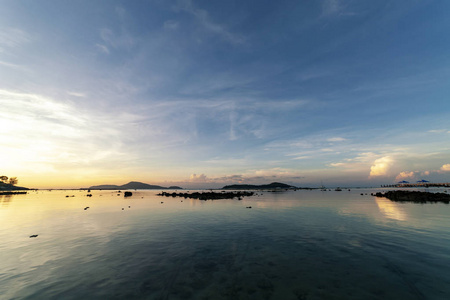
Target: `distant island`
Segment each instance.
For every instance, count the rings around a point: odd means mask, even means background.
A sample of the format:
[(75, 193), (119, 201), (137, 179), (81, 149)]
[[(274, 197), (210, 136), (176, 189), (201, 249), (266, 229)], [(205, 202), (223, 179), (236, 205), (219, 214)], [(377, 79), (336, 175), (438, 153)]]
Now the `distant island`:
[(239, 184), (229, 185), (223, 187), (222, 189), (234, 189), (232, 190), (249, 189), (298, 189), (297, 187), (282, 183), (277, 182), (273, 182), (273, 183), (262, 185)]
[(29, 190), (28, 188), (17, 186), (10, 184), (2, 182), (0, 182), (0, 192), (4, 191), (8, 191), (25, 190)]
[(164, 187), (156, 185), (152, 185), (140, 182), (132, 181), (128, 183), (123, 185), (117, 186), (119, 185), (102, 185), (92, 186), (87, 189), (98, 190), (106, 190), (127, 189), (183, 189), (183, 188), (176, 186)]

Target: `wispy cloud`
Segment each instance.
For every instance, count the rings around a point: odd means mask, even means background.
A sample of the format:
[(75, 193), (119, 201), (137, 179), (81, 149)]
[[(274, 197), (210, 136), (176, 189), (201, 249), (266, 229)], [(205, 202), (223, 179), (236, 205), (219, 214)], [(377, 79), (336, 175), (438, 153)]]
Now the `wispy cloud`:
[(323, 0), (322, 5), (322, 13), (324, 16), (328, 16), (330, 15), (339, 13), (341, 10), (342, 9), (341, 4), (339, 0)]
[(9, 162), (17, 167), (30, 168), (38, 172), (45, 168), (46, 173), (55, 170), (62, 172), (76, 168), (96, 168), (99, 164), (103, 166), (113, 160), (119, 164), (119, 160), (127, 161), (126, 157), (121, 151), (122, 146), (120, 129), (114, 126), (114, 119), (108, 120), (106, 116), (96, 117), (78, 109), (69, 102), (58, 101), (38, 94), (0, 90), (0, 125), (4, 130), (1, 142), (0, 152), (2, 157), (9, 157)]
[(327, 141), (332, 142), (342, 142), (347, 140), (347, 139), (340, 137), (331, 137), (333, 138), (328, 138)]
[(7, 27), (8, 28), (1, 28), (0, 31), (0, 51), (3, 47), (3, 49), (8, 48), (12, 49), (23, 45), (32, 41), (32, 39), (30, 35), (26, 32), (20, 29)]
[(427, 132), (432, 133), (446, 133), (450, 132), (448, 129), (432, 129), (434, 130), (430, 130)]
[[(133, 36), (129, 34), (124, 30), (118, 33), (114, 32), (112, 29), (106, 28), (102, 28), (100, 31), (100, 36), (104, 43), (113, 48), (119, 49), (122, 48), (128, 50), (134, 46), (136, 42)], [(102, 51), (109, 53), (109, 48), (101, 44), (96, 44), (97, 48), (102, 48)]]
[(184, 11), (194, 16), (199, 23), (207, 31), (219, 36), (224, 40), (232, 44), (237, 45), (245, 43), (246, 41), (245, 37), (239, 34), (233, 33), (224, 26), (213, 21), (206, 10), (201, 9), (194, 6), (191, 0), (183, 0), (178, 2), (176, 9)]
[(12, 69), (17, 70), (24, 72), (28, 72), (29, 70), (28, 68), (22, 65), (15, 64), (6, 62), (4, 61), (0, 61), (0, 66), (4, 66)]
[(349, 10), (348, 6), (348, 0), (347, 2), (340, 0), (322, 0), (322, 17), (340, 16), (346, 16), (344, 17), (353, 16), (357, 14), (353, 11)]
[(68, 90), (67, 94), (73, 96), (81, 98), (85, 98), (86, 96), (86, 94), (84, 93), (69, 91)]
[(100, 44), (96, 44), (95, 47), (101, 52), (105, 54), (110, 54), (110, 52), (107, 46)]
[(178, 22), (174, 20), (166, 20), (163, 25), (164, 28), (166, 29), (173, 30), (177, 30), (179, 26), (179, 22)]

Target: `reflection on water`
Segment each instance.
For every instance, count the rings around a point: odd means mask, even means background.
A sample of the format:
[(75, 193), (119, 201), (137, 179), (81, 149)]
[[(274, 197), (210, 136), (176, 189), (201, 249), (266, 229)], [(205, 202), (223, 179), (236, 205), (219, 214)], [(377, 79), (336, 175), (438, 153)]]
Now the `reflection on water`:
[[(267, 193), (242, 200), (204, 201), (156, 196), (157, 191), (133, 191), (133, 197), (126, 198), (116, 191), (92, 191), (93, 197), (87, 197), (85, 191), (39, 191), (24, 195), (15, 195), (8, 207), (0, 206), (0, 258), (0, 292), (5, 299), (223, 299), (445, 299), (450, 292), (450, 235), (449, 206), (435, 205), (396, 204), (385, 199), (359, 195), (361, 191), (339, 192), (302, 191), (282, 193)], [(38, 234), (37, 238), (29, 238), (33, 234)]]
[(382, 213), (388, 218), (397, 220), (401, 221), (405, 221), (406, 219), (406, 214), (398, 204), (385, 198), (374, 197), (380, 211)]
[(3, 206), (8, 206), (10, 202), (11, 202), (14, 195), (0, 195), (0, 202), (2, 205)]

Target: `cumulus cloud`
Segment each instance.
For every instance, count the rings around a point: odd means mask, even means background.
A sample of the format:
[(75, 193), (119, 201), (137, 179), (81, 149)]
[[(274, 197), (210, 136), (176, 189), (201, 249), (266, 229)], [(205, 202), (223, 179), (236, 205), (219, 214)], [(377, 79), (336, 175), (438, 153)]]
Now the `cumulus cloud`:
[(389, 156), (386, 156), (375, 160), (371, 168), (369, 177), (385, 176), (388, 172), (393, 163), (393, 159)]
[(400, 172), (396, 177), (396, 180), (413, 179), (415, 176), (415, 172), (411, 171), (410, 172), (406, 171), (402, 171), (404, 172)]
[(189, 181), (194, 182), (207, 182), (208, 180), (207, 176), (203, 174), (198, 175), (196, 174), (191, 174), (190, 177)]
[(450, 171), (450, 164), (444, 164), (440, 169), (440, 170), (445, 171)]
[(299, 180), (305, 178), (296, 171), (280, 168), (272, 168), (268, 169), (254, 170), (244, 174), (238, 174), (215, 177), (209, 177), (204, 174), (197, 175), (196, 173), (190, 175), (190, 178), (185, 182), (195, 183), (221, 184), (219, 185), (227, 184), (233, 184), (237, 183), (246, 184), (258, 184), (269, 183), (275, 181), (292, 182), (296, 182)]

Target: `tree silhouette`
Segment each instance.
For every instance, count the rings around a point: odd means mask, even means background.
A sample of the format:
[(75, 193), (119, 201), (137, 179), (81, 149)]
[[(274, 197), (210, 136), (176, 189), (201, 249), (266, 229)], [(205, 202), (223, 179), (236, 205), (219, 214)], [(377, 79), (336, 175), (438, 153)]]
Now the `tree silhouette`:
[(9, 184), (11, 185), (15, 185), (19, 182), (18, 181), (17, 177), (13, 177), (9, 178)]
[(0, 181), (4, 182), (2, 183), (7, 183), (8, 177), (3, 175), (1, 176), (0, 177)]

